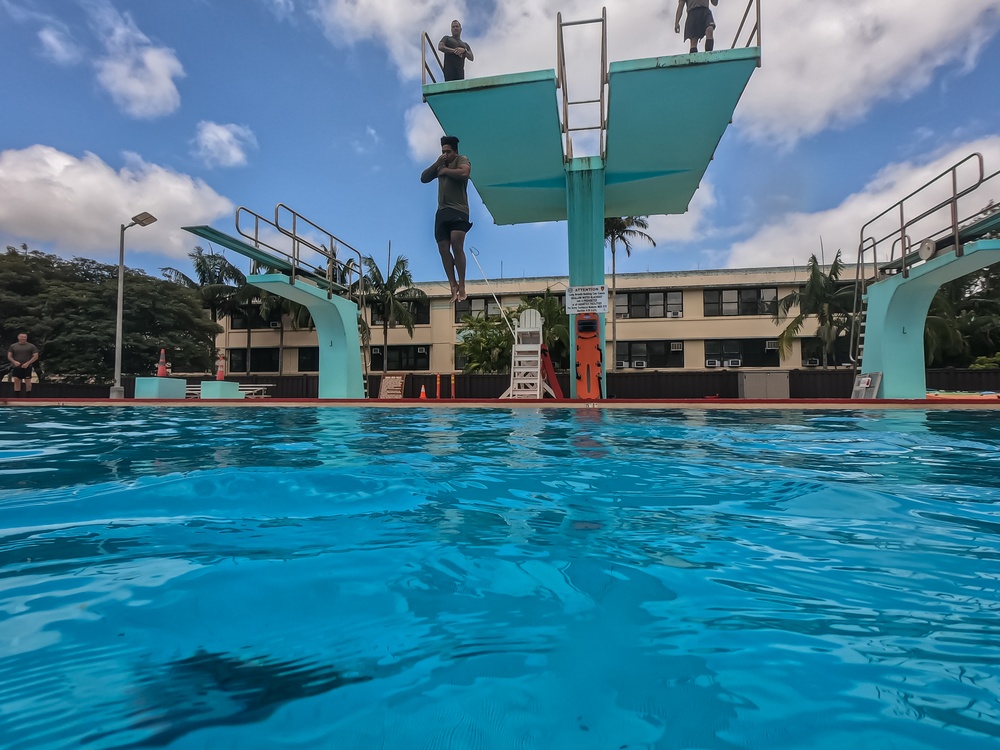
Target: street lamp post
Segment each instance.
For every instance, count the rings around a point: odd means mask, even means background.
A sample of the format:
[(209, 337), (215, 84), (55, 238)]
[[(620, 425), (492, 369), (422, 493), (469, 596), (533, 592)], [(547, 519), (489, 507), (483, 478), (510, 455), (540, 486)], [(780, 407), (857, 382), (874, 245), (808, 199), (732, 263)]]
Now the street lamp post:
[(124, 271), (125, 231), (132, 226), (147, 226), (157, 221), (156, 217), (146, 211), (132, 217), (131, 223), (121, 225), (120, 234), (120, 249), (118, 275), (116, 330), (115, 355), (115, 380), (110, 392), (110, 399), (124, 399), (124, 393), (122, 383), (123, 318), (124, 308)]

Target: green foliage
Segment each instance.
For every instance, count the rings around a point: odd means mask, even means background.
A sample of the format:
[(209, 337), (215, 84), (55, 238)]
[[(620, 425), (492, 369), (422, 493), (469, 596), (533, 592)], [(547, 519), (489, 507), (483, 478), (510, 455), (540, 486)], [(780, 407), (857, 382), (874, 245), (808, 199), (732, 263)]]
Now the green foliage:
[[(41, 369), (45, 376), (80, 382), (109, 382), (113, 379), (118, 267), (80, 258), (67, 260), (33, 251), (21, 253), (10, 247), (0, 259), (0, 333), (5, 346), (23, 331), (41, 351)], [(160, 348), (164, 348), (175, 372), (206, 372), (212, 369), (215, 335), (221, 328), (207, 317), (197, 293), (177, 283), (153, 278), (140, 271), (126, 269), (123, 326), (123, 373), (142, 375), (154, 372)]]
[(851, 328), (854, 302), (854, 286), (840, 283), (840, 277), (845, 267), (841, 260), (841, 253), (839, 249), (827, 273), (813, 254), (807, 264), (807, 279), (804, 286), (780, 299), (774, 312), (775, 323), (786, 322), (793, 306), (800, 310), (778, 337), (780, 355), (783, 360), (790, 354), (793, 342), (801, 331), (808, 318), (815, 318), (818, 324), (815, 335), (820, 341), (821, 347), (822, 367), (827, 368), (829, 356), (834, 354), (837, 339)]
[(501, 316), (472, 317), (467, 315), (462, 320), (458, 333), (459, 342), (456, 346), (456, 352), (465, 357), (467, 362), (463, 372), (470, 373), (502, 373), (509, 372), (512, 357), (513, 341), (512, 333)]
[[(383, 332), (383, 344), (387, 350), (388, 328), (402, 325), (412, 339), (414, 328), (414, 317), (409, 304), (416, 300), (426, 299), (426, 293), (415, 287), (408, 263), (408, 259), (399, 255), (387, 279), (382, 274), (373, 256), (365, 256), (363, 260), (366, 270), (362, 282), (367, 303), (373, 315), (378, 317), (382, 322)], [(383, 356), (383, 372), (387, 372), (388, 356)], [(366, 333), (362, 329), (362, 337)]]
[(925, 356), (927, 367), (967, 367), (978, 358), (990, 356), (1000, 348), (1000, 268), (990, 267), (945, 284), (937, 292), (931, 303), (924, 333)]
[(1000, 351), (991, 356), (983, 356), (977, 357), (973, 363), (969, 367), (969, 369), (978, 370), (991, 370), (1000, 369)]
[(169, 267), (159, 269), (164, 277), (173, 282), (190, 289), (196, 290), (203, 301), (204, 307), (210, 311), (212, 321), (217, 321), (240, 311), (241, 307), (255, 294), (249, 295), (245, 275), (224, 256), (211, 251), (206, 253), (202, 247), (196, 246), (193, 252), (188, 255), (194, 267), (195, 278), (193, 279), (176, 269)]

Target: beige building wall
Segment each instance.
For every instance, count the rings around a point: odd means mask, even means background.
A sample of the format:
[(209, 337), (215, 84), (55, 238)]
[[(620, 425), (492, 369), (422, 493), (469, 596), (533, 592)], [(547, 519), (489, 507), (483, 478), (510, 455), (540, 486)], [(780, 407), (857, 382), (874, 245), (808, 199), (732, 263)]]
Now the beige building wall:
[[(778, 299), (799, 288), (806, 280), (805, 268), (779, 268), (618, 274), (617, 293), (666, 290), (683, 292), (683, 316), (678, 318), (630, 318), (616, 320), (617, 341), (682, 341), (684, 346), (684, 370), (705, 370), (705, 342), (712, 340), (776, 339), (785, 324), (775, 324), (771, 315), (705, 316), (704, 311), (704, 292), (708, 289), (776, 288)], [(388, 331), (388, 346), (428, 347), (429, 372), (455, 372), (455, 345), (460, 324), (455, 322), (455, 310), (449, 299), (449, 289), (445, 281), (416, 284), (429, 296), (430, 309), (429, 324), (415, 326), (412, 338), (400, 327)], [(568, 277), (543, 277), (467, 282), (469, 298), (487, 298), (488, 304), (494, 305), (494, 294), (505, 308), (515, 308), (526, 298), (543, 295), (548, 288), (555, 294), (565, 294)], [(292, 330), (286, 318), (282, 328), (257, 328), (250, 332), (251, 348), (281, 348), (280, 374), (299, 374), (299, 349), (317, 346), (315, 331)], [(247, 330), (231, 329), (231, 320), (221, 320), (224, 330), (217, 338), (217, 347), (227, 352), (247, 348)], [(791, 354), (777, 365), (784, 370), (802, 367), (800, 341), (796, 341)], [(380, 325), (372, 328), (371, 347), (383, 347), (383, 332)], [(612, 315), (609, 310), (606, 325), (606, 340), (610, 351), (612, 332)], [(816, 325), (806, 324), (802, 330), (806, 337), (812, 337)], [(613, 352), (608, 351), (605, 358), (610, 370), (614, 364)], [(275, 370), (254, 370), (250, 373), (276, 374)]]

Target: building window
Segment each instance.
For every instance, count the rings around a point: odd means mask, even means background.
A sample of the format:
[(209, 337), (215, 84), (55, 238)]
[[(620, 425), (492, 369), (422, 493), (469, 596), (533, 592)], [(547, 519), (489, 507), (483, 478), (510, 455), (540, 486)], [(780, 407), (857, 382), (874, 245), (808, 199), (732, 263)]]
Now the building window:
[[(401, 345), (388, 347), (387, 371), (426, 371), (430, 369), (429, 363), (431, 346), (427, 345)], [(370, 352), (370, 369), (374, 371), (381, 371), (383, 367), (383, 353), (386, 348), (379, 346), (372, 346)]]
[(319, 347), (300, 347), (298, 350), (298, 359), (297, 368), (299, 372), (319, 372)]
[(729, 316), (772, 315), (777, 307), (777, 288), (740, 288), (738, 289), (709, 289), (704, 291), (704, 313), (705, 317), (718, 316)]
[(616, 359), (619, 368), (627, 369), (658, 368), (684, 368), (684, 343), (679, 341), (618, 341), (616, 345)]
[(279, 371), (279, 359), (280, 351), (278, 347), (269, 347), (265, 348), (252, 348), (250, 354), (250, 372), (260, 372), (275, 373)]
[(672, 312), (674, 318), (683, 315), (683, 293), (679, 291), (657, 290), (659, 291), (629, 292), (615, 292), (615, 313), (618, 318), (655, 318), (670, 317)]
[(780, 366), (780, 358), (779, 353), (776, 349), (768, 348), (768, 342), (774, 339), (744, 339), (740, 340), (705, 340), (705, 356), (706, 362), (713, 361), (720, 362), (723, 367), (728, 362), (739, 362), (739, 365), (728, 365), (744, 367), (769, 367), (776, 368)]
[(247, 373), (246, 358), (246, 348), (242, 349), (231, 349), (227, 350), (228, 367), (228, 371), (232, 373)]
[(498, 316), (501, 314), (500, 307), (492, 297), (470, 297), (465, 300), (455, 302), (455, 323), (461, 323), (464, 316), (470, 316), (475, 319), (481, 319), (484, 315), (493, 316)]
[[(430, 304), (429, 300), (419, 299), (421, 300), (411, 300), (403, 302), (413, 317), (414, 325), (430, 325)], [(382, 325), (383, 321), (381, 311), (369, 305), (371, 316), (371, 323), (373, 326)]]

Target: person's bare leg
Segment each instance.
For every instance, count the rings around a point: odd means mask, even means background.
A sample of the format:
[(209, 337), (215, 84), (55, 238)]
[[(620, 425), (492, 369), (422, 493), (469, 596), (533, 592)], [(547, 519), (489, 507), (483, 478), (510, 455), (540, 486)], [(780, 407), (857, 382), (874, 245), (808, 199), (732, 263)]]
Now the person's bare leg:
[(458, 294), (457, 300), (465, 300), (467, 296), (465, 286), (467, 261), (464, 249), (465, 232), (457, 231), (451, 231), (451, 245), (454, 256), (454, 264), (457, 272)]
[(15, 394), (19, 394), (21, 389), (21, 382), (22, 382), (20, 378), (11, 377), (11, 381), (13, 385), (13, 389)]
[(706, 34), (705, 51), (714, 51), (714, 32), (715, 26), (709, 25), (706, 30)]
[[(459, 292), (459, 285), (455, 277), (456, 264), (450, 249), (450, 244), (448, 240), (443, 240), (438, 242), (438, 247), (445, 273), (450, 285), (451, 293), (451, 302), (455, 302), (458, 298)], [(463, 258), (463, 280), (464, 278), (464, 256)]]

